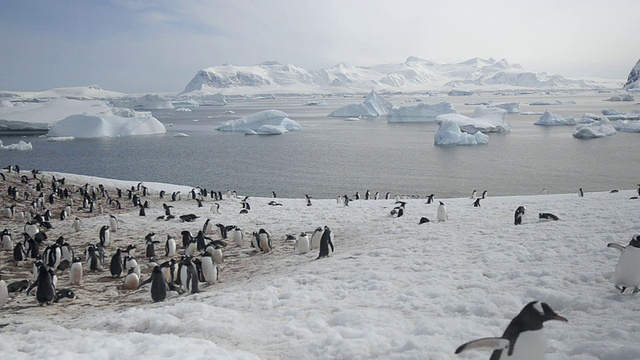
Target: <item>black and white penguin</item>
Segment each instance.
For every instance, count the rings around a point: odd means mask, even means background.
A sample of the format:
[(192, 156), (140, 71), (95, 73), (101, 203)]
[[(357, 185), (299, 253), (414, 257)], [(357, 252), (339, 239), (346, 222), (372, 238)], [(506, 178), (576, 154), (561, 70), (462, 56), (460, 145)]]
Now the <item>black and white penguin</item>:
[(554, 220), (559, 220), (559, 217), (551, 213), (539, 213), (539, 219)]
[(12, 251), (14, 248), (10, 230), (6, 228), (2, 231), (1, 247), (0, 245), (0, 249), (1, 248), (6, 251)]
[(206, 220), (203, 226), (203, 230), (204, 235), (210, 235), (212, 232), (213, 228), (213, 224), (211, 221), (211, 219), (206, 219)]
[(99, 235), (100, 244), (103, 248), (104, 247), (108, 246), (110, 243), (110, 237), (109, 226), (107, 225), (103, 225), (100, 230)]
[(543, 323), (549, 320), (555, 320), (567, 322), (567, 319), (555, 313), (547, 303), (534, 301), (527, 304), (516, 317), (514, 317), (507, 327), (502, 337), (491, 337), (483, 338), (471, 341), (462, 345), (455, 350), (456, 354), (472, 349), (481, 348), (490, 348), (494, 350), (490, 359), (492, 360), (511, 359), (544, 359), (545, 355), (545, 340), (543, 332)]
[(623, 292), (628, 288), (634, 288), (633, 293), (640, 291), (640, 234), (636, 234), (626, 247), (616, 243), (609, 243), (607, 247), (615, 248), (621, 251), (621, 254), (616, 267), (613, 278), (614, 284), (617, 289)]
[(374, 200), (378, 200), (379, 198), (379, 192), (376, 191), (376, 192), (374, 196)]
[(310, 240), (306, 233), (307, 232), (302, 232), (297, 239), (293, 250), (300, 254), (304, 254), (309, 252), (310, 248)]
[(73, 262), (75, 255), (74, 251), (71, 245), (64, 240), (66, 239), (62, 236), (60, 236), (56, 241), (61, 250), (62, 259), (65, 260), (69, 261), (70, 263)]
[(584, 195), (583, 189), (581, 188), (579, 188), (579, 193), (578, 191), (579, 197), (583, 197)]
[(175, 240), (171, 235), (167, 235), (167, 239), (165, 243), (165, 256), (170, 257), (172, 257), (176, 255), (176, 244)]
[(234, 242), (236, 246), (240, 247), (243, 245), (244, 241), (243, 233), (241, 229), (236, 227), (236, 228), (234, 231)]
[(481, 199), (483, 199), (479, 197), (478, 199), (477, 197), (473, 204), (474, 207), (481, 207), (480, 202)]
[(25, 261), (27, 259), (27, 255), (26, 251), (22, 242), (17, 242), (13, 250), (13, 257), (14, 261), (19, 262)]
[(155, 244), (157, 244), (161, 242), (159, 241), (154, 240), (155, 233), (151, 232), (145, 236), (145, 257), (148, 258), (153, 258), (156, 256), (155, 253)]
[(447, 210), (445, 204), (441, 201), (440, 200), (439, 205), (437, 211), (437, 219), (439, 222), (443, 222), (447, 220), (448, 216), (447, 215)]
[(63, 289), (56, 291), (56, 293), (53, 302), (56, 303), (67, 303), (72, 301), (78, 298), (74, 291), (70, 289)]
[(218, 229), (218, 233), (222, 239), (227, 239), (228, 235), (227, 227), (222, 224), (218, 223), (215, 225)]
[(29, 286), (29, 280), (20, 280), (22, 281), (17, 281), (7, 284), (7, 289), (9, 293), (21, 292), (28, 288)]
[(132, 268), (134, 272), (135, 272), (139, 279), (141, 275), (141, 270), (139, 265), (134, 257), (130, 255), (129, 255), (124, 258), (123, 266), (126, 271), (129, 272)]
[(321, 227), (317, 227), (311, 237), (310, 250), (312, 250), (319, 249), (320, 245), (320, 243), (324, 229)]
[(112, 214), (110, 216), (109, 223), (109, 227), (112, 232), (116, 233), (118, 229), (118, 220), (116, 216)]
[(113, 256), (112, 256), (110, 264), (110, 272), (113, 278), (117, 278), (120, 277), (123, 271), (123, 263), (121, 253), (121, 249), (117, 249)]
[(211, 253), (205, 252), (202, 257), (201, 261), (202, 265), (202, 271), (204, 279), (209, 285), (217, 283), (219, 278), (219, 272), (216, 263), (213, 258)]
[(83, 269), (81, 260), (79, 257), (75, 257), (69, 271), (69, 281), (71, 285), (81, 285), (82, 283), (83, 273)]
[(192, 261), (191, 257), (187, 257), (181, 262), (180, 273), (180, 281), (182, 289), (192, 294), (199, 292), (198, 287), (198, 280), (197, 271)]
[(477, 191), (478, 190), (473, 190), (471, 195), (470, 199), (475, 199)]
[(390, 198), (390, 192), (387, 192), (385, 195), (385, 200), (391, 199)]
[(168, 285), (163, 274), (161, 266), (154, 266), (151, 276), (151, 284), (150, 291), (151, 297), (154, 302), (158, 302), (163, 301), (166, 299), (168, 291)]
[(481, 197), (483, 199), (485, 199), (487, 194), (487, 190), (484, 190)]
[(305, 194), (306, 202), (307, 202), (307, 206), (312, 206), (312, 202), (311, 201), (312, 197), (311, 197), (307, 194)]
[(258, 233), (259, 237), (259, 247), (261, 251), (266, 253), (271, 251), (272, 249), (271, 239), (270, 235), (265, 229), (261, 228)]
[(329, 257), (330, 252), (329, 251), (329, 246), (331, 249), (331, 253), (335, 252), (334, 251), (333, 239), (333, 235), (329, 227), (325, 225), (321, 239), (320, 244), (319, 256), (315, 259), (325, 258), (323, 257)]
[(369, 200), (370, 198), (370, 191), (368, 190), (366, 190), (365, 195), (365, 200)]
[(92, 245), (89, 245), (86, 252), (87, 260), (86, 260), (90, 270), (93, 271), (101, 271), (103, 267), (102, 259), (100, 255), (98, 250), (95, 245), (91, 244)]
[(135, 268), (129, 268), (128, 272), (124, 280), (124, 284), (123, 285), (125, 289), (130, 290), (137, 290), (140, 285), (140, 276), (136, 273)]
[(7, 303), (8, 299), (8, 293), (9, 295), (8, 287), (6, 283), (3, 279), (0, 278), (0, 308), (4, 306)]
[(434, 200), (434, 194), (429, 194), (431, 195), (428, 195), (427, 199), (426, 204), (431, 204)]
[(516, 210), (514, 216), (514, 224), (516, 225), (520, 225), (522, 222), (522, 217), (524, 216), (526, 208), (523, 206), (519, 206)]
[(78, 217), (77, 216), (74, 220), (73, 225), (72, 223), (72, 228), (77, 232), (81, 231), (81, 219)]
[(37, 287), (36, 292), (36, 299), (40, 305), (46, 304), (50, 305), (54, 299), (55, 295), (55, 288), (53, 279), (51, 274), (48, 269), (44, 266), (40, 266), (38, 270), (38, 275), (36, 280), (31, 285), (27, 290), (27, 296), (34, 287)]
[(217, 203), (213, 203), (210, 209), (210, 212), (214, 214), (220, 214), (219, 207), (220, 209), (220, 205)]

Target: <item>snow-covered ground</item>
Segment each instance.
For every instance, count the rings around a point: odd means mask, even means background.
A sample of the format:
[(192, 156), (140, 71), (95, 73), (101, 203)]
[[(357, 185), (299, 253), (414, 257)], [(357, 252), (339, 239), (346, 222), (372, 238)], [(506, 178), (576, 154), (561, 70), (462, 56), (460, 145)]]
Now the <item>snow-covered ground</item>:
[[(435, 204), (426, 204), (424, 197), (408, 199), (403, 217), (391, 217), (394, 199), (386, 200), (354, 200), (347, 207), (333, 199), (313, 199), (310, 207), (304, 199), (248, 198), (252, 210), (240, 216), (242, 196), (220, 200), (220, 214), (209, 211), (215, 201), (205, 197), (202, 208), (186, 196), (191, 187), (143, 182), (151, 193), (141, 199), (151, 204), (144, 218), (124, 195), (122, 211), (110, 208), (103, 197), (96, 200), (106, 208), (103, 214), (77, 210), (80, 203), (76, 193), (72, 218), (82, 218), (82, 230), (74, 233), (70, 220), (57, 220), (64, 201), (56, 199), (51, 206), (53, 229), (48, 231), (48, 243), (63, 234), (83, 260), (85, 244), (98, 242), (99, 227), (109, 224), (109, 212), (120, 220), (117, 232), (110, 234), (113, 244), (107, 248), (107, 265), (116, 248), (136, 244), (138, 262), (144, 265), (144, 235), (153, 231), (162, 243), (169, 233), (180, 242), (180, 231), (188, 230), (195, 234), (208, 217), (212, 222), (242, 227), (246, 242), (239, 248), (229, 238), (219, 284), (201, 286), (200, 294), (177, 295), (158, 304), (151, 301), (148, 285), (138, 290), (122, 290), (123, 278), (112, 279), (108, 271), (92, 273), (85, 265), (84, 285), (70, 286), (67, 272), (59, 274), (59, 288), (73, 288), (80, 299), (65, 305), (38, 306), (35, 299), (23, 293), (11, 294), (8, 302), (0, 311), (0, 353), (10, 359), (58, 358), (73, 359), (186, 359), (488, 359), (489, 351), (473, 350), (454, 356), (454, 350), (461, 344), (480, 337), (500, 336), (511, 319), (531, 300), (545, 301), (569, 323), (547, 322), (547, 359), (640, 359), (640, 328), (636, 321), (640, 294), (618, 293), (611, 280), (620, 252), (606, 246), (610, 241), (626, 245), (640, 229), (637, 219), (640, 200), (634, 199), (635, 190), (596, 193), (553, 195), (491, 197), (481, 200), (481, 207), (473, 207), (471, 198), (441, 199), (435, 190)], [(311, 233), (318, 227), (329, 226), (334, 234), (335, 252), (328, 258), (316, 260), (317, 252), (295, 254), (292, 242), (284, 241), (287, 234)], [(9, 250), (0, 252), (0, 270), (6, 283), (30, 278), (31, 261), (17, 267)], [(115, 198), (115, 188), (127, 189), (139, 183), (54, 173), (57, 179), (66, 178), (66, 185), (103, 184)], [(272, 234), (274, 249), (269, 253), (252, 253), (248, 236), (262, 227)], [(17, 204), (16, 211), (25, 210), (28, 201), (9, 201), (6, 187), (18, 185), (19, 195), (28, 187), (4, 171), (7, 181), (0, 181), (2, 205)], [(1, 222), (19, 239), (23, 224), (3, 217)], [(448, 221), (436, 223), (437, 201), (444, 201), (448, 210)], [(513, 225), (514, 210), (523, 204), (527, 209), (522, 226)], [(164, 213), (161, 203), (172, 205), (176, 220), (155, 220)], [(170, 193), (181, 190), (182, 201), (158, 198), (161, 188)], [(538, 212), (550, 212), (560, 217), (560, 221), (539, 221)], [(192, 213), (201, 217), (192, 223), (179, 222), (177, 216)], [(166, 261), (161, 243), (156, 246), (157, 262)], [(52, 173), (44, 173), (43, 182), (48, 188)], [(418, 225), (420, 217), (428, 217), (432, 222)], [(143, 267), (143, 278), (148, 278), (151, 269)], [(270, 201), (277, 201), (283, 206), (269, 206)]]

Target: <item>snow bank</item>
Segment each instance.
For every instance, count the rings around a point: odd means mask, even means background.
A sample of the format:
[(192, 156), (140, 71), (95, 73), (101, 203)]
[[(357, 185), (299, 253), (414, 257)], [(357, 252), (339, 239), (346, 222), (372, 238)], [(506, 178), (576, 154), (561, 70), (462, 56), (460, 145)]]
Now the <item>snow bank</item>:
[(553, 114), (547, 111), (539, 118), (539, 120), (534, 123), (534, 125), (549, 126), (575, 125), (576, 125), (576, 120), (571, 117), (564, 118), (557, 114)]
[(454, 113), (453, 114), (458, 113), (451, 103), (447, 101), (444, 101), (433, 105), (430, 105), (423, 103), (413, 106), (398, 107), (390, 109), (388, 115), (388, 122), (392, 123), (395, 122), (433, 122), (438, 115)]
[(218, 127), (217, 130), (222, 131), (239, 131), (248, 134), (261, 134), (268, 135), (285, 133), (291, 131), (297, 131), (301, 130), (301, 126), (293, 120), (289, 119), (287, 114), (278, 110), (266, 110), (241, 118), (228, 121)]
[(390, 102), (383, 98), (375, 91), (371, 91), (365, 98), (363, 102), (359, 104), (350, 104), (337, 109), (328, 115), (334, 117), (348, 117), (369, 116), (373, 117), (387, 115), (394, 106)]
[(56, 123), (49, 129), (48, 136), (58, 137), (63, 136), (71, 136), (78, 138), (115, 137), (130, 136), (160, 134), (166, 133), (166, 129), (162, 123), (152, 116), (150, 112), (138, 112), (133, 110), (121, 108), (113, 108), (102, 113), (93, 115), (82, 114), (72, 115)]
[(2, 141), (0, 139), (0, 150), (22, 150), (20, 151), (27, 150), (32, 150), (33, 148), (31, 142), (27, 143), (23, 141), (22, 140), (17, 143), (4, 146)]
[(537, 106), (542, 105), (563, 105), (576, 104), (576, 102), (572, 100), (565, 100), (567, 101), (561, 100), (555, 100), (551, 101), (533, 101), (528, 104)]
[(489, 132), (494, 132), (505, 133), (510, 131), (510, 127), (506, 122), (506, 110), (495, 108), (489, 108), (485, 106), (477, 106), (472, 117), (468, 117), (460, 114), (446, 114), (437, 116), (436, 121), (440, 124), (448, 120), (456, 122), (462, 131), (470, 134), (474, 134), (479, 131), (486, 133)]
[(161, 95), (155, 94), (148, 94), (138, 97), (124, 97), (126, 98), (112, 100), (113, 106), (118, 107), (128, 108), (136, 110), (149, 110), (170, 109), (174, 109), (172, 102), (167, 98)]
[(488, 136), (479, 131), (475, 132), (475, 134), (470, 134), (462, 131), (457, 123), (451, 120), (447, 120), (439, 124), (440, 126), (434, 137), (434, 144), (440, 146), (470, 145), (484, 144), (488, 144), (489, 142)]
[(617, 133), (617, 132), (610, 122), (606, 117), (600, 119), (588, 124), (580, 124), (573, 133), (573, 137), (577, 138), (586, 139), (598, 138), (613, 135)]

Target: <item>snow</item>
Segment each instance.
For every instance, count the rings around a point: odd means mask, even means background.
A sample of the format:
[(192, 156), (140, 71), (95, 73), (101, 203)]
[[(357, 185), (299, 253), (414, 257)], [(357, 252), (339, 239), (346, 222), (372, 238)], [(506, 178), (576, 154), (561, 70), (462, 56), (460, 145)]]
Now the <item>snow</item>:
[(448, 92), (449, 97), (450, 96), (468, 96), (472, 95), (472, 92), (466, 90), (454, 89), (453, 89)]
[(572, 136), (576, 138), (587, 139), (598, 138), (613, 135), (615, 135), (617, 132), (610, 122), (608, 118), (604, 117), (591, 123), (584, 123), (577, 126)]
[(49, 142), (55, 142), (66, 141), (75, 140), (75, 137), (71, 136), (62, 136), (60, 137), (48, 137), (47, 140)]
[(247, 134), (261, 134), (265, 135), (282, 134), (291, 131), (297, 131), (301, 130), (301, 126), (296, 121), (289, 119), (287, 114), (278, 110), (265, 110), (248, 116), (233, 120), (228, 121), (217, 127), (217, 130), (222, 131), (236, 131), (243, 132)]
[(99, 114), (90, 115), (84, 114), (72, 115), (67, 117), (51, 126), (48, 133), (49, 136), (56, 137), (94, 138), (99, 137), (116, 137), (161, 134), (166, 133), (166, 128), (162, 123), (152, 116), (151, 112), (140, 112), (129, 109), (119, 108), (112, 108)]
[(175, 108), (177, 109), (174, 111), (181, 112), (189, 112), (193, 111), (189, 108), (183, 107), (179, 108)]
[(433, 122), (437, 116), (443, 114), (458, 113), (451, 103), (447, 101), (444, 101), (436, 104), (430, 105), (426, 103), (421, 103), (414, 106), (395, 107), (389, 110), (388, 115), (388, 122)]
[(434, 137), (434, 144), (441, 146), (469, 145), (488, 144), (489, 142), (488, 136), (479, 131), (475, 132), (475, 134), (471, 134), (461, 131), (461, 130), (457, 122), (451, 120), (447, 120), (439, 124), (440, 126)]
[(31, 142), (26, 142), (21, 140), (17, 143), (12, 144), (8, 145), (5, 146), (1, 140), (0, 141), (0, 150), (21, 150), (19, 151), (28, 150), (32, 150), (33, 148)]
[(549, 126), (575, 125), (576, 125), (576, 121), (574, 118), (570, 117), (565, 118), (557, 114), (553, 114), (547, 111), (539, 118), (539, 120), (534, 123), (534, 125)]
[(565, 105), (576, 104), (576, 102), (572, 100), (553, 100), (549, 101), (533, 101), (528, 104), (531, 105), (538, 106), (545, 105), (543, 106), (556, 105)]
[(175, 108), (170, 99), (162, 95), (156, 94), (144, 94), (146, 95), (135, 97), (128, 97), (117, 99), (112, 100), (112, 105), (116, 107), (128, 108), (136, 110), (150, 110), (171, 109)]
[[(142, 253), (145, 235), (152, 230), (160, 241), (170, 234), (179, 239), (180, 230), (198, 231), (206, 219), (243, 228), (246, 242), (240, 247), (231, 244), (222, 250), (226, 256), (220, 283), (201, 286), (200, 294), (175, 296), (160, 303), (151, 302), (148, 285), (138, 290), (122, 290), (122, 279), (111, 279), (108, 271), (92, 273), (85, 268), (84, 286), (72, 287), (80, 298), (66, 305), (38, 306), (34, 298), (21, 293), (11, 294), (8, 303), (0, 310), (2, 330), (0, 350), (6, 358), (125, 359), (139, 358), (170, 359), (201, 358), (240, 359), (488, 359), (489, 351), (473, 350), (460, 357), (453, 354), (460, 344), (477, 338), (500, 335), (523, 306), (533, 300), (544, 301), (570, 322), (546, 322), (545, 329), (547, 340), (546, 359), (619, 360), (640, 358), (640, 328), (635, 321), (639, 294), (619, 293), (611, 281), (620, 253), (606, 246), (610, 241), (626, 245), (639, 230), (637, 223), (638, 200), (629, 199), (636, 191), (620, 189), (620, 193), (586, 192), (584, 198), (573, 194), (497, 197), (486, 197), (476, 209), (469, 198), (442, 199), (450, 216), (446, 222), (417, 225), (422, 215), (434, 219), (438, 204), (425, 204), (425, 199), (408, 199), (403, 218), (388, 216), (395, 200), (356, 200), (345, 206), (332, 199), (314, 199), (311, 207), (302, 199), (276, 199), (284, 206), (268, 207), (269, 198), (250, 197), (250, 214), (239, 215), (241, 197), (219, 201), (221, 214), (208, 212), (214, 201), (206, 197), (202, 209), (192, 200), (169, 202), (175, 215), (191, 213), (201, 216), (196, 223), (154, 220), (163, 213), (159, 190), (188, 192), (193, 187), (143, 182), (150, 189), (148, 215), (141, 218), (133, 204), (122, 199), (125, 210), (108, 208), (104, 214), (74, 211), (71, 216), (82, 216), (82, 231), (71, 232), (71, 220), (52, 219), (54, 228), (48, 231), (50, 241), (63, 234), (81, 256), (88, 240), (95, 242), (101, 225), (109, 224), (109, 212), (115, 213), (121, 222), (117, 232), (111, 234), (114, 244), (107, 248), (107, 261), (117, 248), (134, 243)], [(303, 255), (293, 252), (293, 244), (284, 240), (286, 236), (328, 225), (334, 234), (335, 252), (329, 258), (314, 260), (318, 250)], [(66, 179), (67, 185), (103, 184), (110, 193), (137, 185), (138, 181), (124, 181), (45, 172), (43, 184), (50, 184), (51, 175)], [(269, 231), (274, 239), (273, 252), (251, 255), (247, 236), (262, 227)], [(1, 251), (3, 278), (7, 283), (30, 277), (31, 264), (6, 266), (12, 252)], [(9, 184), (18, 186), (19, 194), (26, 188), (17, 177), (5, 173), (8, 180), (0, 183), (3, 197)], [(513, 211), (523, 204), (527, 209), (522, 225), (513, 226)], [(3, 218), (3, 225), (18, 235), (23, 224)], [(538, 212), (552, 212), (560, 217), (560, 221), (540, 221)], [(59, 287), (69, 287), (66, 272), (59, 275)], [(63, 204), (57, 200), (51, 208), (55, 215)], [(158, 261), (168, 260), (157, 245)], [(28, 206), (25, 200), (17, 205), (20, 211)], [(142, 266), (145, 280), (151, 269)], [(147, 263), (139, 253), (139, 263)]]
[(460, 114), (448, 114), (440, 115), (435, 119), (439, 124), (449, 120), (456, 122), (462, 131), (470, 134), (474, 134), (480, 130), (484, 133), (493, 132), (505, 133), (510, 131), (510, 127), (506, 122), (507, 111), (499, 108), (492, 108), (481, 105), (475, 108), (474, 113), (471, 118)]
[(624, 84), (623, 88), (627, 90), (637, 89), (640, 85), (640, 60), (637, 61), (637, 62), (630, 72), (628, 76), (627, 82)]
[(339, 108), (330, 113), (328, 116), (337, 117), (348, 117), (369, 116), (374, 117), (387, 115), (394, 105), (374, 91), (371, 91), (365, 98), (363, 102), (359, 104), (350, 104)]

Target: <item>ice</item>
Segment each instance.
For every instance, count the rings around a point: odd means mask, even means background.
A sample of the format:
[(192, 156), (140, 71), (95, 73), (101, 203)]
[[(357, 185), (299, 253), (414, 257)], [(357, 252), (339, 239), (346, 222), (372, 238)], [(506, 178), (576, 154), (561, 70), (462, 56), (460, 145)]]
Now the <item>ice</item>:
[(493, 132), (505, 133), (510, 131), (510, 127), (506, 122), (507, 111), (499, 108), (491, 108), (481, 105), (475, 108), (473, 116), (469, 117), (459, 114), (449, 114), (439, 115), (436, 120), (439, 123), (449, 120), (456, 122), (462, 131), (470, 134), (474, 134), (479, 131), (486, 133)]
[(392, 104), (381, 96), (376, 91), (371, 91), (365, 98), (363, 102), (359, 104), (350, 104), (337, 109), (330, 113), (328, 116), (337, 117), (348, 117), (369, 116), (373, 117), (387, 115), (394, 105)]
[(456, 115), (457, 111), (449, 101), (444, 101), (433, 105), (429, 105), (424, 102), (414, 106), (397, 107), (390, 109), (388, 115), (388, 122), (433, 122), (438, 115), (452, 113)]
[(451, 120), (447, 120), (439, 124), (440, 126), (434, 137), (434, 144), (442, 146), (464, 145), (468, 145), (489, 144), (489, 137), (480, 131), (475, 132), (475, 134), (471, 134), (461, 131), (461, 130), (457, 122)]
[(217, 127), (217, 130), (222, 131), (234, 131), (243, 132), (247, 134), (262, 134), (266, 135), (281, 134), (291, 131), (297, 131), (301, 130), (301, 126), (296, 121), (289, 119), (287, 114), (278, 110), (265, 110), (245, 117), (229, 121)]
[(600, 119), (588, 124), (579, 124), (573, 134), (573, 137), (577, 138), (586, 139), (598, 138), (608, 136), (615, 135), (617, 132), (610, 122), (608, 118), (602, 118)]
[(72, 115), (67, 117), (51, 126), (47, 135), (54, 137), (71, 136), (78, 138), (115, 137), (144, 135), (159, 134), (167, 133), (164, 125), (154, 118), (150, 112), (140, 112), (128, 109), (118, 108), (113, 108), (102, 113), (91, 115)]
[(565, 118), (557, 114), (553, 114), (547, 111), (539, 118), (539, 120), (534, 123), (534, 125), (549, 126), (576, 125), (576, 121), (574, 118), (570, 117)]

